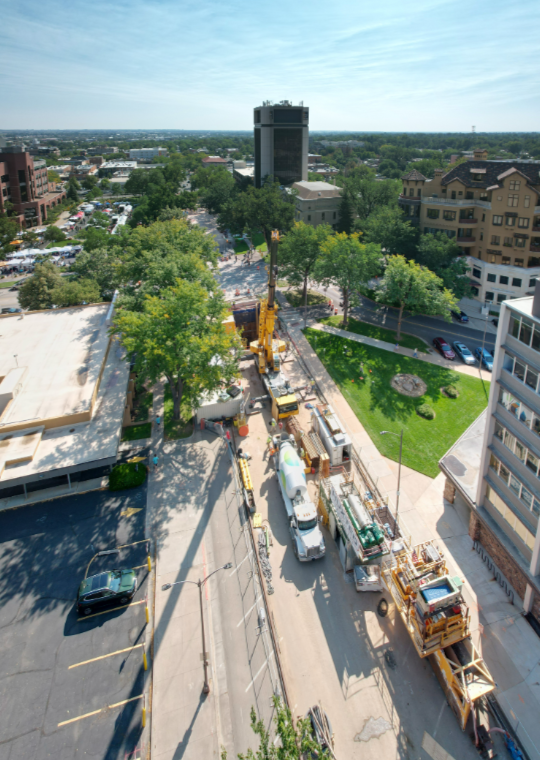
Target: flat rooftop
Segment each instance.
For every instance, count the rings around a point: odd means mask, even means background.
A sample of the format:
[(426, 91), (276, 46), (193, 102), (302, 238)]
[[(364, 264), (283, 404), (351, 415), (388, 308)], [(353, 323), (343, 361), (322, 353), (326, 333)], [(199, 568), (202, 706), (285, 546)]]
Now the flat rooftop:
[(0, 317), (0, 486), (11, 480), (18, 480), (59, 469), (65, 470), (91, 462), (115, 457), (121, 430), (130, 369), (118, 344), (108, 337), (112, 304), (99, 304)]
[(483, 441), (487, 417), (487, 408), (477, 418), (458, 440), (446, 453), (439, 462), (440, 469), (450, 478), (472, 505), (475, 505), (478, 486)]

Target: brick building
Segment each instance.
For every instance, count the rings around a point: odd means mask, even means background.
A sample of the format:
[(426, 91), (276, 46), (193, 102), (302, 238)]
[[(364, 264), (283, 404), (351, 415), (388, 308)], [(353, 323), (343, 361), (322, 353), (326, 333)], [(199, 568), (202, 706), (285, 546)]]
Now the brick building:
[(493, 376), (487, 408), (438, 464), (447, 477), (445, 497), (458, 507), (469, 509), (469, 534), (498, 581), (515, 603), (522, 606), (525, 613), (540, 623), (540, 533), (538, 526), (540, 515), (540, 283), (536, 283), (534, 296), (505, 301), (502, 305), (493, 368)]
[(14, 146), (0, 148), (0, 213), (4, 213), (7, 207), (12, 206), (12, 216), (16, 218), (21, 228), (29, 228), (42, 225), (47, 220), (47, 209), (55, 206), (65, 200), (67, 194), (63, 191), (49, 191), (49, 186), (46, 162), (42, 160), (34, 160), (30, 153), (26, 152), (23, 146)]
[(486, 161), (487, 152), (475, 149), (472, 159), (456, 166), (446, 173), (436, 168), (433, 180), (429, 180), (415, 169), (402, 177), (403, 191), (399, 198), (399, 204), (410, 222), (419, 227), (422, 233), (442, 233), (456, 241), (471, 268), (473, 292), (478, 299), (497, 306), (509, 298), (532, 295), (535, 279), (540, 276), (540, 161)]

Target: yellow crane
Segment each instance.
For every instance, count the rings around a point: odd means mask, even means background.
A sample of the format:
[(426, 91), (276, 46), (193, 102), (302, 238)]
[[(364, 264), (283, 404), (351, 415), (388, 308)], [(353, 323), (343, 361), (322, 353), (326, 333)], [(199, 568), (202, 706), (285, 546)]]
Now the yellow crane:
[(286, 350), (287, 346), (286, 342), (274, 337), (277, 307), (275, 299), (277, 260), (277, 253), (279, 241), (279, 232), (275, 229), (271, 235), (270, 258), (268, 289), (268, 296), (261, 304), (259, 323), (259, 339), (250, 343), (250, 351), (258, 356), (259, 369), (264, 385), (272, 400), (272, 414), (276, 420), (299, 414), (298, 403), (294, 391), (290, 385), (288, 380), (281, 370), (281, 354)]

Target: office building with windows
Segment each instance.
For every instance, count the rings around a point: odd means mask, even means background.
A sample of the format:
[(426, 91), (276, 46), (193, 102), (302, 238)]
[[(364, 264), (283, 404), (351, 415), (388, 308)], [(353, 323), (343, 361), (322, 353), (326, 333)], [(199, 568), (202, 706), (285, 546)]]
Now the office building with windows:
[(469, 509), (469, 535), (494, 566), (493, 574), (515, 605), (520, 606), (540, 632), (540, 532), (538, 528), (540, 513), (540, 283), (536, 283), (534, 296), (505, 301), (501, 309), (488, 407), (463, 436), (441, 460), (439, 464), (446, 477), (445, 497), (460, 509)]
[(282, 185), (289, 186), (296, 182), (307, 181), (308, 175), (309, 109), (301, 103), (295, 106), (287, 100), (274, 104), (269, 101), (254, 109), (254, 151), (255, 167), (254, 178), (256, 187), (261, 187), (267, 176), (274, 176)]
[(472, 159), (453, 168), (447, 173), (437, 168), (433, 179), (429, 180), (415, 169), (402, 177), (403, 189), (399, 199), (399, 205), (412, 223), (420, 227), (422, 233), (443, 233), (455, 239), (471, 268), (471, 282), (475, 298), (498, 307), (506, 299), (532, 295), (536, 279), (540, 274), (540, 161), (487, 161), (485, 151), (475, 150)]
[(323, 181), (301, 181), (293, 184), (292, 190), (296, 191), (295, 204), (295, 221), (305, 223), (315, 227), (321, 224), (327, 224), (335, 228), (339, 220), (339, 208), (341, 200), (341, 188)]

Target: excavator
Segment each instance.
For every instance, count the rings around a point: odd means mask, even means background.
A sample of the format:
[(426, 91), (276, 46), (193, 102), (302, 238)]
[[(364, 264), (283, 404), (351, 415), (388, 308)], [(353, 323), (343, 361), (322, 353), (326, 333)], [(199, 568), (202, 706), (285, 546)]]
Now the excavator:
[(277, 308), (275, 297), (277, 262), (277, 255), (279, 240), (279, 232), (275, 229), (271, 235), (270, 258), (268, 292), (268, 296), (261, 304), (259, 323), (259, 339), (250, 343), (250, 351), (258, 357), (259, 372), (266, 390), (272, 401), (272, 416), (277, 421), (299, 413), (298, 401), (291, 385), (281, 369), (281, 355), (287, 348), (286, 342), (275, 337), (274, 333)]

